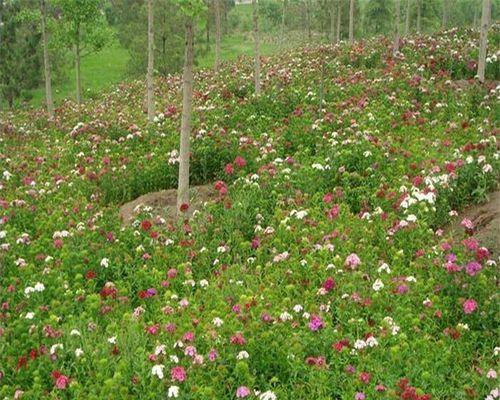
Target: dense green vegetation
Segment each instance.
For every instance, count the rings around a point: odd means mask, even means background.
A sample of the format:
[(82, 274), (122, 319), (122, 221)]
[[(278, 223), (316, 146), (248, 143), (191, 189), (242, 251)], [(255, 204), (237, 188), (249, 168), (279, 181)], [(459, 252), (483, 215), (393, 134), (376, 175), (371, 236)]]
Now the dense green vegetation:
[[(192, 139), (191, 182), (213, 186), (216, 197), (191, 218), (170, 221), (162, 210), (140, 207), (131, 225), (122, 225), (118, 217), (119, 205), (145, 192), (176, 187), (178, 136), (181, 115), (180, 76), (158, 77), (156, 120), (148, 126), (144, 106), (144, 81), (130, 81), (79, 105), (69, 101), (62, 103), (51, 121), (41, 109), (5, 113), (0, 128), (0, 397), (30, 399), (257, 399), (261, 400), (308, 399), (495, 399), (498, 358), (498, 305), (496, 255), (477, 241), (472, 221), (462, 220), (463, 231), (452, 234), (442, 229), (468, 204), (485, 200), (498, 184), (500, 162), (496, 123), (499, 65), (495, 55), (488, 59), (486, 84), (475, 81), (478, 33), (470, 29), (452, 29), (433, 35), (414, 35), (402, 40), (399, 54), (394, 58), (391, 41), (381, 36), (354, 43), (301, 47), (262, 60), (262, 96), (254, 96), (251, 59), (246, 58), (224, 65), (218, 76), (210, 69), (196, 72)], [(497, 26), (490, 33), (491, 55), (498, 51), (500, 33)]]

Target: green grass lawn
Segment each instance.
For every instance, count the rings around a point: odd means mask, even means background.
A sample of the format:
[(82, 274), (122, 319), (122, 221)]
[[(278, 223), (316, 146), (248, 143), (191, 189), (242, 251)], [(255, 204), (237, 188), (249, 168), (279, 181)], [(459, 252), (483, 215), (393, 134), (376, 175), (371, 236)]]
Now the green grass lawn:
[[(91, 54), (83, 58), (81, 68), (83, 97), (92, 93), (100, 91), (123, 80), (125, 71), (129, 56), (128, 51), (117, 44), (113, 44), (112, 46), (104, 48), (100, 53)], [(56, 104), (65, 98), (75, 98), (75, 66), (68, 66), (68, 70), (66, 73), (67, 78), (63, 83), (53, 85), (53, 93)], [(33, 98), (31, 102), (34, 106), (40, 106), (44, 101), (45, 92), (44, 85), (32, 92)]]

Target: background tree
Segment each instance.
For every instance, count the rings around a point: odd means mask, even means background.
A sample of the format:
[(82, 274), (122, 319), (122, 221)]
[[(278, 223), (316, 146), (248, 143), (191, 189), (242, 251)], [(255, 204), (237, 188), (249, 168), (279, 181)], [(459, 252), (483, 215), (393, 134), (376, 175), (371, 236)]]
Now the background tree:
[(18, 0), (14, 1), (1, 2), (2, 25), (0, 29), (1, 34), (0, 49), (0, 88), (1, 96), (12, 110), (15, 102), (25, 91), (38, 87), (41, 82), (42, 63), (39, 50), (41, 38), (39, 31), (39, 19), (26, 14), (26, 12), (35, 12), (34, 5), (31, 1)]
[(216, 35), (215, 42), (215, 72), (218, 73), (220, 65), (221, 41), (221, 9), (222, 7), (221, 0), (214, 0), (215, 18)]
[(406, 0), (405, 26), (405, 30), (404, 33), (406, 37), (409, 33), (410, 27), (410, 22), (411, 4), (411, 0)]
[(153, 78), (154, 70), (154, 13), (153, 0), (148, 0), (148, 56), (147, 79), (147, 106), (148, 120), (150, 123), (153, 122), (155, 115), (154, 84), (154, 76)]
[(58, 24), (58, 38), (59, 42), (68, 48), (74, 50), (74, 56), (76, 75), (76, 102), (81, 105), (82, 97), (81, 72), (81, 59), (92, 52), (99, 51), (111, 39), (111, 32), (108, 27), (105, 17), (101, 0), (54, 0), (60, 11), (60, 20)]
[(52, 96), (51, 71), (49, 52), (49, 47), (47, 29), (47, 15), (46, 4), (45, 0), (40, 0), (41, 24), (43, 47), (44, 73), (46, 101), (47, 111), (50, 118), (54, 118), (54, 105)]
[(396, 56), (399, 50), (400, 34), (400, 0), (395, 0), (395, 24), (394, 22), (395, 28), (395, 33), (393, 51), (393, 56)]
[(341, 30), (341, 22), (342, 12), (341, 14), (342, 6), (342, 0), (337, 0), (337, 15), (336, 34), (336, 42), (339, 42), (341, 38), (340, 34)]
[(354, 41), (354, 0), (350, 0), (349, 15), (349, 43), (351, 43), (351, 45)]
[(193, 75), (194, 59), (194, 37), (195, 21), (197, 16), (201, 15), (204, 9), (204, 4), (202, 0), (177, 0), (181, 10), (185, 18), (185, 58), (183, 72), (183, 99), (180, 140), (179, 163), (179, 171), (177, 197), (177, 213), (179, 216), (183, 209), (189, 206), (189, 170), (191, 123), (193, 89), (194, 73)]
[(479, 80), (482, 84), (485, 80), (485, 75), (486, 61), (487, 49), (488, 31), (490, 22), (491, 14), (491, 0), (483, 0), (482, 13), (481, 25), (480, 40), (480, 45), (477, 75), (478, 75)]
[(389, 33), (394, 25), (395, 24), (391, 24), (391, 20), (393, 19), (391, 9), (392, 3), (387, 0), (370, 0), (367, 5), (366, 10), (366, 18), (369, 22), (369, 25), (367, 27), (367, 32), (371, 35), (375, 35), (385, 33)]
[(255, 94), (259, 95), (261, 91), (260, 76), (260, 48), (259, 27), (258, 10), (258, 6), (256, 0), (252, 0), (253, 14), (253, 23), (254, 45), (254, 74)]

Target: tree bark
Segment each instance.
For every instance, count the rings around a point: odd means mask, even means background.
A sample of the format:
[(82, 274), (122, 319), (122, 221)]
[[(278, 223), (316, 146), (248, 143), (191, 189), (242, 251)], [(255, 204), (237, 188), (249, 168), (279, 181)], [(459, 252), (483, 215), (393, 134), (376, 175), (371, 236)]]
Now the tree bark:
[(154, 19), (153, 0), (148, 0), (148, 56), (147, 79), (147, 107), (148, 119), (149, 123), (153, 122), (155, 115), (154, 83), (154, 79), (153, 75), (154, 71)]
[(407, 36), (409, 34), (410, 20), (411, 0), (407, 0), (406, 5), (406, 9), (405, 28), (405, 36)]
[(311, 41), (312, 36), (311, 31), (311, 13), (309, 0), (307, 0), (305, 1), (306, 11), (306, 16), (307, 32), (307, 36), (309, 40), (310, 43)]
[(82, 103), (82, 99), (81, 78), (81, 71), (80, 64), (81, 60), (80, 49), (80, 30), (78, 26), (77, 31), (77, 38), (75, 48), (75, 52), (76, 86), (76, 100), (79, 105)]
[(287, 0), (283, 0), (282, 14), (281, 29), (281, 40), (280, 40), (282, 44), (284, 43), (285, 27), (286, 9), (286, 4)]
[(443, 0), (443, 10), (442, 21), (442, 25), (443, 29), (446, 29), (448, 25), (448, 0)]
[(341, 19), (341, 1), (343, 0), (337, 0), (338, 5), (337, 10), (337, 16), (336, 35), (336, 41), (337, 43), (340, 41), (340, 37)]
[(354, 41), (354, 20), (353, 22), (354, 14), (354, 0), (350, 0), (349, 20), (349, 42), (351, 45)]
[(54, 105), (52, 96), (51, 75), (50, 63), (48, 45), (48, 37), (46, 29), (46, 5), (45, 0), (40, 0), (41, 19), (41, 23), (43, 46), (44, 72), (45, 78), (45, 85), (46, 99), (47, 111), (50, 118), (54, 118)]
[(261, 91), (260, 74), (260, 52), (258, 16), (258, 8), (256, 0), (252, 0), (253, 12), (253, 29), (255, 50), (254, 61), (254, 71), (255, 93), (256, 95), (260, 95)]
[(331, 0), (330, 19), (330, 28), (331, 40), (332, 44), (335, 43), (335, 7), (335, 0)]
[(399, 50), (400, 32), (400, 0), (396, 0), (395, 5), (396, 10), (395, 15), (395, 34), (393, 50), (393, 56), (396, 56)]
[(483, 0), (481, 25), (480, 40), (479, 48), (480, 46), (479, 55), (477, 75), (480, 82), (484, 84), (485, 78), (485, 73), (486, 63), (488, 31), (490, 22), (491, 12), (491, 0)]
[(194, 39), (194, 28), (192, 18), (189, 18), (186, 23), (186, 34), (185, 57), (183, 73), (183, 102), (181, 126), (179, 160), (179, 169), (177, 199), (177, 216), (180, 216), (181, 211), (185, 206), (189, 207), (189, 169), (191, 124), (193, 87)]
[(417, 0), (417, 33), (420, 33), (421, 31), (421, 0)]
[(221, 0), (215, 0), (215, 19), (216, 27), (215, 50), (215, 62), (214, 69), (217, 74), (219, 72), (220, 64), (221, 42)]

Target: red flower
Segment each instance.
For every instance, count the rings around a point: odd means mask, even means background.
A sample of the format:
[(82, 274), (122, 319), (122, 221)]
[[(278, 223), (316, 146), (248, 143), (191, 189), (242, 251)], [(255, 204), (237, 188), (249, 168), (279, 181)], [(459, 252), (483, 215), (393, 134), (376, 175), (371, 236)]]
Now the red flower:
[(184, 212), (188, 210), (189, 208), (189, 204), (186, 203), (182, 203), (179, 209), (180, 209), (181, 212)]
[(141, 229), (144, 231), (150, 231), (148, 230), (152, 227), (152, 223), (148, 220), (143, 220), (145, 221), (142, 221), (141, 225)]
[(229, 175), (232, 175), (234, 172), (234, 168), (232, 164), (230, 163), (226, 165), (225, 169), (225, 173)]
[(237, 156), (234, 161), (237, 167), (242, 168), (246, 166), (246, 161), (243, 157), (239, 156)]

